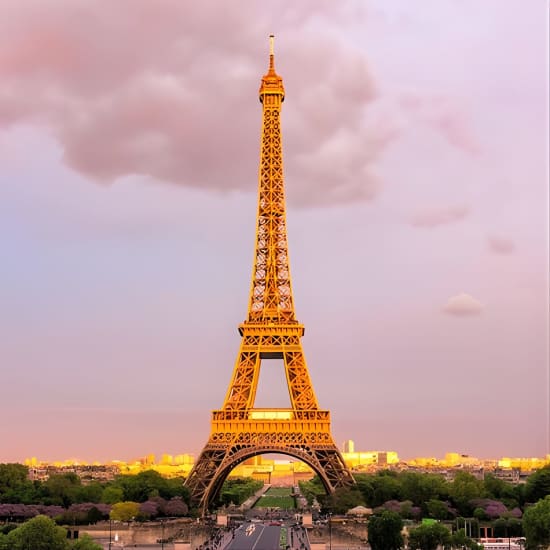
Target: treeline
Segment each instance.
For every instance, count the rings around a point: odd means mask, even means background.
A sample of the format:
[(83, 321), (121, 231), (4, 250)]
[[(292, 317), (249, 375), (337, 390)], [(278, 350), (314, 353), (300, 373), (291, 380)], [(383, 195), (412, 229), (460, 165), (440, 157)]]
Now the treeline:
[(20, 464), (0, 464), (0, 503), (9, 503), (54, 505), (66, 508), (74, 504), (89, 502), (112, 504), (123, 501), (145, 502), (152, 497), (160, 497), (164, 499), (179, 497), (188, 503), (189, 497), (189, 492), (183, 485), (183, 478), (164, 478), (157, 472), (150, 470), (134, 475), (119, 475), (112, 481), (104, 482), (94, 481), (84, 485), (75, 473), (63, 473), (52, 475), (45, 481), (31, 481), (28, 477), (28, 468)]
[(31, 481), (28, 477), (28, 468), (20, 464), (0, 464), (0, 520), (21, 521), (41, 514), (55, 519), (59, 524), (92, 523), (109, 518), (114, 506), (116, 511), (122, 503), (132, 502), (137, 511), (134, 515), (136, 520), (146, 520), (161, 516), (185, 516), (189, 510), (189, 492), (183, 485), (183, 478), (166, 479), (156, 472), (151, 470), (134, 475), (119, 475), (112, 481), (104, 482), (94, 481), (84, 485), (75, 473), (63, 473), (52, 475), (47, 481)]
[(513, 485), (487, 473), (482, 481), (467, 472), (458, 472), (452, 481), (447, 481), (442, 475), (411, 472), (380, 471), (374, 474), (355, 474), (356, 486), (350, 489), (341, 489), (330, 495), (326, 496), (320, 480), (317, 476), (310, 481), (300, 483), (301, 492), (311, 504), (315, 497), (323, 509), (335, 513), (344, 513), (358, 504), (374, 509), (387, 509), (397, 512), (405, 519), (420, 519), (425, 517), (441, 520), (449, 520), (458, 517), (476, 518), (482, 520), (503, 517), (520, 518), (526, 506), (534, 503), (550, 494), (550, 465), (532, 474), (525, 484)]
[[(75, 473), (63, 473), (51, 475), (47, 481), (31, 481), (28, 477), (28, 468), (20, 464), (0, 464), (0, 520), (21, 521), (41, 514), (50, 517), (63, 524), (86, 523), (95, 523), (103, 519), (131, 518), (140, 521), (166, 516), (181, 516), (189, 514), (189, 491), (184, 485), (184, 478), (165, 478), (155, 471), (150, 470), (134, 475), (119, 475), (112, 481), (105, 482), (95, 481), (84, 484)], [(218, 499), (218, 505), (240, 504), (253, 494), (262, 486), (262, 482), (251, 479), (236, 478), (225, 481)]]
[[(495, 537), (526, 536), (526, 550), (533, 550), (550, 545), (550, 465), (533, 473), (525, 484), (514, 485), (487, 474), (482, 481), (467, 472), (458, 472), (452, 481), (447, 481), (442, 475), (407, 472), (382, 471), (371, 475), (360, 474), (355, 476), (356, 486), (340, 489), (327, 496), (318, 477), (300, 483), (301, 491), (310, 504), (316, 499), (324, 513), (343, 514), (355, 506), (362, 505), (372, 508), (374, 513), (369, 519), (369, 542), (373, 550), (392, 550), (402, 548), (403, 544), (401, 529), (405, 520), (416, 522), (429, 518), (437, 522), (429, 525), (421, 525), (410, 531), (409, 549), (433, 550), (439, 545), (448, 548), (478, 548), (474, 541), (465, 536), (464, 527), (472, 536), (479, 536), (479, 525), (491, 525)], [(445, 522), (453, 527), (452, 532), (440, 523)]]

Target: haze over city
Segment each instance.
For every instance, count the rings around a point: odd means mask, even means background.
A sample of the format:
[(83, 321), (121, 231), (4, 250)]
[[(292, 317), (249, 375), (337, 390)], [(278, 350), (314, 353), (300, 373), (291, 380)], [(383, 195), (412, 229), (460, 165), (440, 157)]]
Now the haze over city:
[[(210, 411), (222, 404), (239, 346), (237, 326), (246, 316), (254, 241), (261, 109), (256, 92), (267, 67), (268, 34), (276, 34), (276, 64), (287, 90), (282, 115), (289, 244), (296, 314), (307, 329), (302, 343), (320, 406), (331, 411), (335, 442), (353, 439), (358, 449), (394, 450), (402, 457), (442, 456), (450, 450), (480, 457), (543, 456), (549, 453), (548, 294), (548, 6), (546, 2), (443, 0), (419, 3), (382, 1), (236, 3), (127, 0), (117, 2), (53, 0), (48, 3), (7, 1), (0, 6), (0, 385), (0, 462), (78, 457), (84, 460), (128, 459), (150, 453), (199, 453), (209, 434)], [(259, 406), (285, 406), (288, 400), (279, 371), (260, 378)]]

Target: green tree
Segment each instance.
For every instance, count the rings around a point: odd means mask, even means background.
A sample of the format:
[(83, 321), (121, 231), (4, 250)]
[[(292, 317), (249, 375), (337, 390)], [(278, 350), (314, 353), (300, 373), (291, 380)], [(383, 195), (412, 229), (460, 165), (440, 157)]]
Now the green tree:
[(263, 485), (261, 481), (248, 478), (232, 478), (225, 481), (220, 492), (219, 501), (225, 505), (228, 505), (232, 503), (237, 505), (242, 503), (260, 489)]
[(87, 523), (91, 524), (95, 524), (103, 519), (104, 517), (103, 513), (95, 506), (93, 506), (93, 507), (89, 509), (86, 515), (86, 519)]
[(15, 488), (27, 481), (28, 477), (28, 468), (22, 464), (0, 464), (0, 494), (7, 489), (11, 488)]
[(334, 492), (323, 499), (323, 507), (328, 509), (337, 514), (345, 514), (350, 509), (356, 506), (365, 504), (362, 493), (354, 487), (351, 488), (343, 487), (335, 490)]
[(483, 497), (485, 490), (482, 481), (476, 479), (473, 475), (466, 472), (458, 472), (450, 486), (450, 497), (462, 516), (466, 517), (470, 517), (473, 510), (470, 502)]
[(488, 519), (488, 517), (485, 511), (482, 507), (476, 507), (473, 511), (472, 516), (478, 520), (484, 520)]
[(399, 514), (391, 511), (384, 511), (380, 514), (371, 516), (368, 523), (368, 541), (372, 550), (400, 550), (403, 546), (403, 538), (401, 533), (403, 526), (403, 521)]
[(429, 499), (425, 504), (425, 509), (429, 517), (440, 520), (446, 520), (449, 516), (449, 509), (447, 503), (437, 499)]
[(550, 495), (550, 464), (538, 470), (529, 476), (525, 485), (525, 498), (527, 502), (534, 503)]
[(470, 538), (466, 536), (464, 529), (459, 529), (456, 533), (452, 534), (450, 543), (452, 548), (458, 548), (462, 549), (467, 548), (471, 550), (483, 550), (483, 547)]
[[(372, 481), (373, 475), (358, 474), (354, 474), (357, 489), (362, 493), (364, 501), (368, 506), (372, 506), (372, 502), (374, 501), (374, 489)], [(320, 490), (323, 490), (322, 485), (320, 485)], [(305, 494), (302, 489), (302, 494), (306, 495)]]
[(117, 521), (125, 522), (129, 522), (138, 516), (140, 509), (139, 503), (130, 501), (125, 501), (123, 502), (115, 503), (112, 508), (110, 514), (110, 519)]
[(118, 502), (122, 502), (124, 499), (124, 492), (123, 488), (118, 486), (110, 485), (105, 488), (102, 494), (101, 502), (108, 504), (114, 504)]
[(104, 485), (97, 481), (93, 481), (81, 486), (75, 491), (75, 503), (87, 503), (89, 502), (96, 503), (102, 502), (102, 498), (105, 487)]
[(320, 500), (318, 498), (326, 493), (326, 492), (319, 476), (315, 475), (311, 480), (307, 481), (299, 481), (299, 485), (301, 493), (307, 500), (310, 505), (313, 503), (314, 499)]
[(526, 539), (526, 546), (527, 550), (536, 550), (547, 547), (550, 543), (550, 495), (539, 501), (535, 504), (527, 508), (523, 516), (523, 529)]
[(66, 529), (57, 526), (53, 520), (43, 515), (39, 515), (28, 521), (8, 534), (6, 538), (9, 550), (68, 550), (70, 546), (67, 540)]
[(42, 485), (42, 493), (44, 496), (44, 504), (59, 505), (67, 508), (77, 500), (76, 496), (81, 486), (81, 482), (78, 476), (73, 472), (60, 474), (52, 475)]
[(28, 468), (20, 464), (0, 464), (0, 502), (9, 503), (21, 503), (28, 504), (33, 503), (36, 497), (34, 485), (28, 478)]
[(400, 475), (400, 480), (402, 487), (402, 495), (404, 499), (411, 500), (416, 506), (421, 506), (426, 502), (430, 500), (447, 500), (449, 492), (448, 485), (443, 476), (436, 474), (424, 474), (413, 472), (405, 472)]
[(159, 473), (153, 470), (147, 470), (136, 475), (127, 475), (119, 476), (116, 481), (116, 485), (122, 488), (124, 492), (124, 501), (144, 502), (151, 498), (159, 496), (163, 498), (171, 498), (170, 485), (166, 479), (162, 477)]
[(166, 479), (167, 490), (167, 494), (164, 498), (168, 500), (175, 497), (180, 497), (189, 505), (190, 499), (190, 493), (188, 487), (184, 486), (185, 479), (181, 477), (177, 477), (173, 478)]
[(485, 474), (483, 482), (486, 495), (491, 498), (505, 502), (508, 507), (513, 507), (518, 505), (519, 503), (516, 492), (512, 484), (497, 478), (492, 474), (488, 473)]
[(494, 537), (515, 537), (523, 535), (522, 523), (519, 519), (512, 517), (502, 517), (497, 519), (492, 523), (493, 527)]
[(448, 528), (439, 523), (435, 523), (431, 524), (423, 524), (416, 528), (411, 530), (409, 534), (409, 539), (408, 543), (411, 550), (437, 550), (438, 546), (443, 546), (449, 544), (451, 540), (451, 534)]
[(395, 472), (385, 470), (377, 473), (371, 480), (373, 491), (373, 498), (372, 502), (366, 502), (372, 507), (377, 507), (390, 500), (401, 501), (403, 492), (401, 483), (398, 476)]
[(102, 546), (94, 541), (91, 536), (85, 533), (72, 545), (72, 550), (103, 550)]

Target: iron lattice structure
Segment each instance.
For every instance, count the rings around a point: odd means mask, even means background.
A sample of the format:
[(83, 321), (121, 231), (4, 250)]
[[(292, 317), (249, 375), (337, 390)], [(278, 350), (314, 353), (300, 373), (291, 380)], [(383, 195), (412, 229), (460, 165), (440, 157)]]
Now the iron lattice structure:
[[(336, 488), (352, 485), (354, 480), (332, 438), (330, 427), (330, 412), (319, 408), (310, 378), (301, 344), (304, 328), (295, 318), (289, 263), (287, 235), (280, 114), (284, 95), (283, 79), (275, 72), (272, 36), (271, 41), (268, 73), (263, 76), (259, 91), (259, 98), (263, 108), (258, 207), (255, 252), (247, 320), (240, 325), (241, 345), (222, 409), (213, 411), (210, 437), (185, 483), (190, 490), (192, 502), (204, 515), (232, 469), (240, 463), (253, 456), (266, 453), (282, 453), (296, 458), (308, 464), (320, 477), (327, 492), (333, 492)], [(254, 407), (262, 360), (283, 359), (290, 400), (290, 408), (262, 409)]]

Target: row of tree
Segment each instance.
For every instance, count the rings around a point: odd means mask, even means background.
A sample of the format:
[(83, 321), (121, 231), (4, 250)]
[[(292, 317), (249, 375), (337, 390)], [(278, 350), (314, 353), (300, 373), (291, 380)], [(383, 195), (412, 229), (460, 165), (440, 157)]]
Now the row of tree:
[[(465, 531), (461, 529), (453, 533), (443, 524), (435, 522), (430, 524), (422, 524), (410, 530), (407, 543), (407, 547), (411, 550), (435, 550), (440, 547), (479, 550), (483, 548), (469, 537), (466, 536)], [(403, 520), (400, 515), (395, 512), (384, 510), (380, 514), (372, 516), (369, 520), (368, 529), (368, 539), (372, 550), (398, 550), (403, 548), (405, 544), (403, 533)]]
[(419, 519), (425, 517), (443, 520), (448, 520), (457, 517), (476, 517), (481, 520), (492, 520), (501, 517), (510, 517), (521, 518), (525, 506), (536, 502), (550, 493), (550, 466), (537, 471), (530, 476), (525, 484), (514, 485), (487, 473), (482, 481), (468, 472), (458, 472), (452, 481), (447, 481), (442, 475), (411, 472), (380, 471), (374, 474), (355, 474), (356, 485), (350, 490), (340, 490), (327, 497), (318, 475), (308, 482), (300, 482), (301, 493), (312, 503), (314, 498), (327, 510), (337, 513), (344, 513), (353, 506), (362, 505), (375, 509), (383, 508), (396, 512), (406, 519)]
[[(467, 548), (473, 550), (481, 550), (482, 546), (478, 545), (475, 541), (465, 535), (465, 531), (461, 529), (453, 533), (443, 523), (436, 522), (429, 524), (422, 524), (410, 530), (407, 543), (407, 547), (411, 550), (435, 550), (440, 547), (447, 548)], [(403, 520), (400, 515), (395, 512), (385, 510), (369, 518), (368, 529), (369, 544), (372, 550), (398, 550), (404, 548), (403, 529)], [(525, 536), (526, 550), (537, 550), (548, 547), (550, 543), (550, 494), (533, 505), (527, 507), (523, 520), (523, 527)]]
[[(95, 481), (84, 485), (75, 473), (64, 473), (52, 475), (47, 481), (31, 481), (28, 477), (28, 467), (18, 464), (0, 464), (0, 520), (21, 521), (39, 515), (44, 515), (55, 519), (61, 524), (91, 524), (106, 518), (119, 519), (120, 509), (125, 519), (128, 515), (139, 522), (164, 516), (180, 516), (189, 514), (189, 492), (184, 486), (184, 478), (165, 478), (155, 471), (151, 470), (134, 475), (121, 475), (108, 482)], [(262, 482), (248, 478), (227, 479), (218, 497), (218, 506), (240, 505), (262, 486)]]
[(145, 471), (135, 475), (119, 475), (112, 481), (105, 482), (93, 481), (84, 485), (75, 473), (64, 473), (51, 475), (47, 481), (30, 481), (28, 474), (28, 468), (20, 464), (0, 464), (0, 503), (54, 506), (60, 506), (66, 509), (72, 505), (84, 503), (102, 503), (111, 505), (118, 502), (131, 501), (142, 503), (152, 498), (158, 497), (168, 500), (178, 497), (188, 504), (189, 492), (183, 484), (185, 478), (164, 478), (158, 472), (151, 470)]
[(358, 505), (365, 505), (374, 509), (374, 515), (369, 518), (369, 541), (373, 550), (396, 550), (403, 547), (402, 529), (404, 520), (436, 520), (411, 529), (407, 546), (412, 550), (433, 550), (439, 546), (447, 548), (480, 548), (474, 541), (466, 537), (462, 529), (452, 533), (448, 526), (461, 524), (463, 518), (470, 518), (468, 524), (475, 527), (481, 522), (490, 523), (496, 536), (504, 537), (525, 536), (528, 550), (536, 550), (550, 546), (550, 465), (533, 473), (524, 485), (513, 485), (487, 474), (482, 481), (467, 472), (458, 472), (453, 481), (447, 481), (441, 475), (404, 472), (383, 471), (370, 475), (356, 475), (356, 487), (341, 489), (327, 496), (318, 477), (300, 484), (302, 492), (311, 503), (316, 498), (325, 512), (342, 513)]

